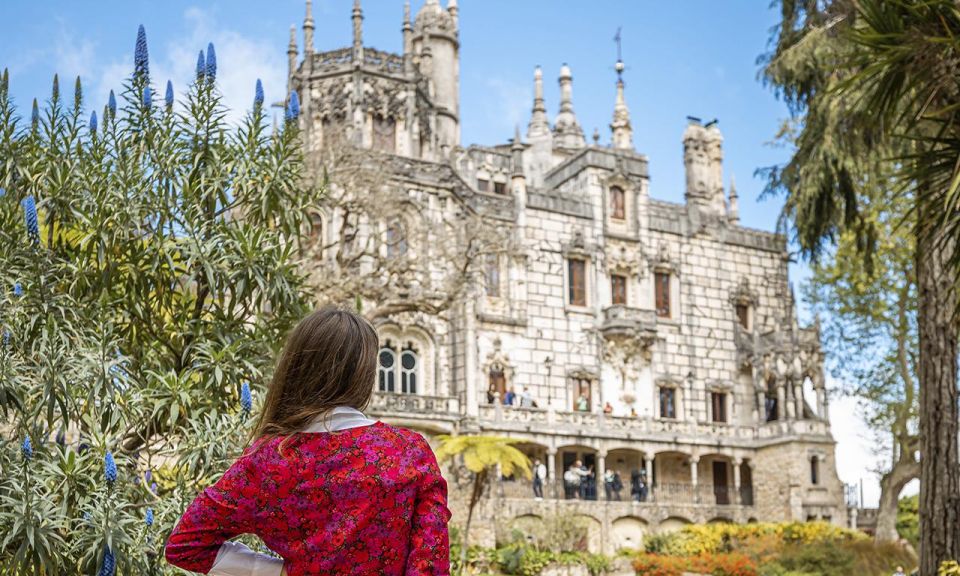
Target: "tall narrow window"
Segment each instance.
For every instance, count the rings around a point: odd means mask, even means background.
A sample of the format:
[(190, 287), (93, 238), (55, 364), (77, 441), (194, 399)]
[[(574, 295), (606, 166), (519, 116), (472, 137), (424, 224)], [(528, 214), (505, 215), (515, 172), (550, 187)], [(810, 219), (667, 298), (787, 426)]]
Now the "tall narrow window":
[(488, 403), (494, 403), (495, 393), (502, 401), (506, 393), (506, 382), (505, 373), (503, 367), (498, 364), (494, 364), (490, 369), (488, 376), (489, 380), (488, 393)]
[(615, 186), (610, 189), (610, 200), (611, 218), (621, 220), (625, 219), (625, 194), (622, 188)]
[(816, 457), (812, 457), (810, 460), (810, 476), (812, 485), (819, 485), (819, 459)]
[(627, 277), (620, 275), (611, 275), (612, 304), (617, 305), (627, 305)]
[(723, 423), (727, 422), (726, 398), (727, 394), (720, 392), (711, 392), (712, 417), (712, 421)]
[(585, 261), (580, 259), (568, 259), (568, 278), (569, 284), (568, 297), (570, 305), (579, 306), (586, 306)]
[(655, 296), (655, 302), (656, 312), (659, 317), (667, 318), (671, 317), (671, 308), (670, 293), (671, 289), (670, 282), (670, 274), (666, 272), (657, 272), (654, 274)]
[(744, 330), (749, 330), (749, 306), (744, 303), (737, 303), (735, 309), (738, 323)]
[(393, 220), (387, 227), (385, 236), (387, 256), (390, 258), (394, 258), (405, 255), (407, 251), (407, 241), (405, 232), (401, 222), (397, 220)]
[(664, 386), (659, 388), (660, 412), (660, 418), (677, 419), (676, 394), (676, 388)]
[(373, 149), (394, 154), (396, 141), (396, 124), (393, 118), (384, 118), (380, 116), (375, 116), (373, 122)]
[(480, 178), (477, 178), (477, 187), (478, 191), (483, 192), (489, 192), (489, 180)]
[(395, 392), (395, 369), (396, 361), (394, 351), (387, 347), (380, 349), (379, 358), (379, 390), (383, 392)]
[(577, 411), (589, 411), (592, 404), (592, 391), (591, 380), (588, 378), (576, 378), (573, 380), (574, 390), (573, 409)]
[(500, 261), (498, 254), (487, 254), (485, 260), (485, 288), (487, 296), (496, 297), (500, 297)]
[(498, 182), (494, 181), (493, 190), (495, 194), (502, 195), (506, 195), (506, 182)]
[(402, 393), (413, 394), (417, 394), (417, 354), (411, 349), (406, 349), (401, 354), (400, 370), (401, 390)]

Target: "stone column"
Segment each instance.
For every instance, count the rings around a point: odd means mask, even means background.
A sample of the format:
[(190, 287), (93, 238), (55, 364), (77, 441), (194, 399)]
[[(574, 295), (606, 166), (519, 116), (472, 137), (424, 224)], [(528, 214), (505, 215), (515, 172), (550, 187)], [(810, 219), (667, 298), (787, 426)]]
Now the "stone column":
[(597, 501), (601, 500), (601, 489), (604, 500), (606, 493), (604, 480), (605, 468), (605, 463), (606, 451), (598, 451), (597, 456), (597, 464), (594, 473), (595, 484), (597, 488)]
[(737, 458), (733, 460), (733, 469), (734, 491), (735, 491), (733, 503), (739, 505), (741, 504), (741, 471), (742, 459)]
[(556, 460), (558, 452), (556, 448), (550, 447), (547, 451), (547, 456), (546, 460), (548, 484), (547, 491), (548, 494), (555, 498), (557, 497), (556, 488)]
[(783, 420), (788, 418), (786, 409), (785, 390), (785, 383), (781, 381), (776, 382), (777, 404), (777, 414), (778, 420)]
[(794, 386), (794, 397), (796, 404), (796, 419), (803, 419), (804, 411), (804, 404), (802, 388), (802, 384), (795, 381)]
[(758, 423), (762, 423), (766, 421), (767, 414), (766, 411), (766, 394), (762, 391), (756, 392), (757, 400), (756, 407), (754, 411), (754, 420)]
[(698, 455), (690, 456), (690, 461), (691, 483), (693, 496), (695, 504), (700, 502), (698, 482), (698, 465), (700, 459)]
[(826, 402), (825, 393), (825, 389), (822, 387), (818, 387), (816, 390), (817, 412), (818, 416), (822, 419), (826, 419), (825, 408)]
[(477, 358), (476, 318), (473, 299), (468, 296), (464, 308), (466, 326), (464, 343), (465, 349), (465, 366), (466, 412), (468, 416), (477, 417), (479, 413), (477, 384), (476, 380)]

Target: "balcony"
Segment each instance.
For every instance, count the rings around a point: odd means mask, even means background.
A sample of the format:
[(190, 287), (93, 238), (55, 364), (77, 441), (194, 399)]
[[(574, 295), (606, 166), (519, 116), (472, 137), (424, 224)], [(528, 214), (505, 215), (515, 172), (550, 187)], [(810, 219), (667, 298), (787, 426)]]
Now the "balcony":
[(455, 425), (461, 418), (459, 398), (444, 396), (430, 396), (414, 394), (375, 392), (367, 409), (370, 416), (385, 418), (388, 422), (445, 433), (451, 433)]
[[(698, 485), (686, 483), (668, 483), (656, 485), (644, 495), (631, 496), (629, 485), (623, 487), (618, 500), (614, 492), (608, 501), (603, 486), (586, 485), (584, 490), (567, 493), (562, 482), (559, 478), (556, 482), (549, 482), (543, 487), (544, 501), (599, 502), (613, 506), (674, 506), (711, 508), (724, 507), (752, 507), (754, 502), (752, 485), (742, 486), (738, 488), (733, 486)], [(500, 498), (519, 500), (535, 500), (532, 482), (525, 480), (516, 480), (504, 479), (493, 487)]]
[(611, 305), (603, 310), (603, 321), (600, 328), (603, 335), (608, 338), (638, 337), (651, 340), (655, 337), (657, 328), (657, 316), (654, 310), (634, 308), (623, 305)]

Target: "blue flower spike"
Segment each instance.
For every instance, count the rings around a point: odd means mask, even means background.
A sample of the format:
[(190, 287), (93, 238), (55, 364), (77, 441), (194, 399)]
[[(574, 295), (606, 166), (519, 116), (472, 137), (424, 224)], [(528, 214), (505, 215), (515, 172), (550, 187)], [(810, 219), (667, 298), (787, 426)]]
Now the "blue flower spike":
[(60, 95), (59, 83), (58, 74), (55, 74), (53, 78), (52, 93), (52, 100), (58, 100)]
[(138, 29), (135, 50), (135, 76), (140, 77), (149, 78), (149, 57), (145, 29), (142, 23)]
[(30, 436), (26, 435), (21, 445), (21, 451), (23, 458), (25, 462), (29, 462), (32, 458), (33, 454), (33, 449)]
[(115, 482), (116, 482), (118, 473), (116, 464), (112, 452), (108, 451), (104, 459), (104, 468), (105, 476), (108, 486), (112, 487)]
[(172, 108), (174, 101), (174, 93), (172, 83), (169, 79), (166, 84), (165, 97), (165, 105), (168, 112), (172, 110)]
[(88, 126), (89, 126), (89, 132), (91, 137), (95, 137), (97, 134), (98, 124), (98, 120), (97, 116), (96, 111), (92, 111), (91, 114)]
[(143, 90), (142, 97), (142, 101), (144, 109), (148, 111), (152, 108), (152, 92), (149, 86), (145, 86)]
[(196, 68), (196, 77), (198, 81), (202, 79), (205, 73), (206, 69), (205, 58), (203, 50), (200, 50), (198, 56)]
[(248, 382), (243, 382), (241, 388), (240, 402), (244, 415), (249, 415), (252, 409), (252, 396), (250, 386)]
[(35, 245), (39, 245), (40, 241), (40, 235), (38, 217), (35, 198), (30, 194), (21, 201), (24, 212), (25, 223), (27, 228), (28, 235), (31, 241)]
[(117, 105), (116, 98), (113, 90), (111, 90), (109, 94), (108, 101), (108, 108), (110, 112), (111, 117), (116, 117)]
[(148, 527), (153, 525), (154, 521), (154, 513), (152, 509), (153, 508), (147, 508), (145, 518), (145, 522)]
[(211, 83), (215, 81), (217, 72), (217, 62), (215, 49), (212, 42), (208, 44), (206, 59), (206, 64), (205, 71), (207, 79)]
[(264, 101), (264, 93), (262, 83), (260, 79), (257, 79), (255, 89), (254, 108), (258, 109), (262, 108)]
[(23, 291), (22, 284), (19, 282), (15, 282), (13, 288), (13, 292), (14, 296), (19, 297), (23, 296)]
[(74, 105), (75, 109), (79, 109), (82, 103), (82, 85), (80, 76), (77, 76), (75, 82)]
[(103, 562), (97, 576), (114, 576), (115, 573), (116, 563), (114, 555), (109, 546), (106, 546), (104, 550), (104, 557)]
[(31, 119), (31, 127), (35, 130), (39, 122), (39, 109), (37, 101), (35, 97), (32, 104)]
[(285, 113), (285, 117), (288, 122), (293, 122), (298, 119), (300, 112), (300, 104), (298, 95), (296, 91), (292, 91), (289, 100)]

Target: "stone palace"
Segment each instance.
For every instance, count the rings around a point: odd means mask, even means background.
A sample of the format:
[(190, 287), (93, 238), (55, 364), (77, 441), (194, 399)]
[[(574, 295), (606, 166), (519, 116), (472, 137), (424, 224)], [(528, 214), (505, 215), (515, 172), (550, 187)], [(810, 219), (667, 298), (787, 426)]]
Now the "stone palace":
[[(690, 119), (682, 138), (686, 185), (684, 203), (664, 202), (651, 196), (646, 155), (635, 150), (620, 61), (610, 85), (610, 137), (586, 136), (574, 110), (572, 69), (557, 63), (560, 100), (551, 114), (543, 92), (544, 70), (533, 69), (534, 98), (527, 128), (502, 144), (463, 146), (460, 137), (460, 25), (457, 0), (427, 0), (412, 20), (408, 4), (402, 17), (402, 54), (388, 53), (363, 45), (361, 2), (353, 4), (353, 46), (315, 52), (312, 5), (308, 0), (301, 51), (292, 28), (289, 49), (289, 88), (298, 92), (307, 155), (320, 154), (335, 133), (378, 156), (387, 181), (406, 192), (414, 209), (404, 221), (409, 230), (428, 227), (437, 212), (453, 207), (483, 215), (522, 249), (483, 261), (468, 295), (443, 315), (408, 311), (378, 321), (382, 344), (379, 388), (370, 414), (425, 433), (505, 435), (522, 440), (521, 450), (546, 464), (545, 498), (537, 499), (528, 480), (500, 478), (481, 506), (473, 539), (491, 544), (495, 527), (525, 528), (558, 514), (581, 516), (589, 527), (589, 548), (607, 552), (640, 545), (645, 535), (691, 523), (821, 519), (846, 524), (843, 488), (836, 472), (818, 326), (799, 327), (788, 275), (786, 240), (778, 234), (740, 226), (734, 182), (724, 182), (722, 136), (717, 123)], [(582, 489), (564, 490), (563, 473), (579, 460), (589, 472)], [(338, 238), (334, 209), (316, 215), (324, 243)], [(621, 499), (607, 500), (603, 479), (607, 470), (617, 471), (623, 484)], [(454, 521), (461, 521), (462, 479), (449, 478)], [(444, 274), (426, 263), (423, 274)]]

